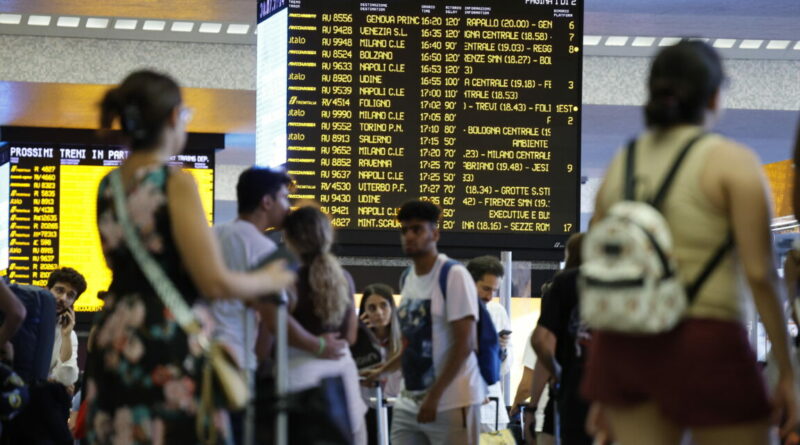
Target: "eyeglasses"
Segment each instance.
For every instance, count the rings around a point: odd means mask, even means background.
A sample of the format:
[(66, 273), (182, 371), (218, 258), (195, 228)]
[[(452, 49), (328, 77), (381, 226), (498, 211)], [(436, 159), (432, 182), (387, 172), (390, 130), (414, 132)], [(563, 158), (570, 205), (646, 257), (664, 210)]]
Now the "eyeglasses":
[(179, 117), (184, 124), (188, 124), (192, 120), (194, 113), (194, 109), (189, 107), (182, 106), (180, 110), (180, 112)]

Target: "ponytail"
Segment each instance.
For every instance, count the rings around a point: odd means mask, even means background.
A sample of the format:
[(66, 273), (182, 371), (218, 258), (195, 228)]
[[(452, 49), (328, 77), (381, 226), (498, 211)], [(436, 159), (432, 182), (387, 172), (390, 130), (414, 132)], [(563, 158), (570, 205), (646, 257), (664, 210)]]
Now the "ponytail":
[(351, 300), (351, 289), (342, 269), (335, 257), (326, 251), (317, 255), (311, 260), (309, 270), (309, 281), (315, 314), (322, 322), (324, 326), (333, 327), (338, 327), (343, 321)]

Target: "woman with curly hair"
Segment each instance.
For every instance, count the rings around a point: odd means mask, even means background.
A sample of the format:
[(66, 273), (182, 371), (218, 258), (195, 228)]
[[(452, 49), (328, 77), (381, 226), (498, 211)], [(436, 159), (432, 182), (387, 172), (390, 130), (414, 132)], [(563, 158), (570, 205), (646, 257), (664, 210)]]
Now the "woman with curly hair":
[[(301, 260), (302, 265), (298, 272), (296, 291), (290, 300), (290, 310), (295, 319), (311, 334), (319, 336), (328, 333), (338, 333), (351, 344), (356, 343), (357, 323), (354, 307), (354, 285), (351, 277), (339, 264), (331, 249), (334, 239), (333, 228), (327, 216), (314, 206), (307, 206), (290, 213), (284, 223), (285, 238), (288, 246)], [(327, 360), (303, 350), (289, 347), (289, 385), (291, 391), (298, 391), (318, 385), (323, 378), (340, 376), (344, 383), (354, 444), (366, 444), (366, 431), (364, 421), (366, 407), (361, 398), (356, 365), (349, 350), (345, 348), (338, 360)], [(320, 337), (320, 355), (325, 348), (324, 337)]]

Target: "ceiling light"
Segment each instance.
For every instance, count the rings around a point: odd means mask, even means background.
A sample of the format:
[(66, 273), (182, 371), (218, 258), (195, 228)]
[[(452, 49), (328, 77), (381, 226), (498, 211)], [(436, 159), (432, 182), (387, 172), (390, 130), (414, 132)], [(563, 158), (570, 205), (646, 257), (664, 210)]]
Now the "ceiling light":
[(713, 44), (714, 48), (727, 49), (733, 48), (736, 42), (736, 39), (716, 39)]
[(75, 17), (63, 16), (58, 19), (56, 24), (58, 27), (77, 28), (80, 23), (80, 17)]
[(246, 24), (230, 24), (227, 29), (227, 33), (230, 34), (246, 34), (248, 31), (250, 26)]
[(793, 50), (800, 50), (800, 41), (798, 41), (794, 46)]
[(162, 31), (165, 29), (166, 23), (165, 21), (157, 20), (146, 20), (143, 25), (143, 30), (148, 31)]
[(746, 39), (741, 42), (739, 46), (740, 49), (758, 49), (762, 46), (763, 40), (751, 39)]
[(198, 31), (201, 33), (218, 33), (221, 31), (222, 25), (223, 24), (217, 23), (202, 23), (199, 28)]
[(117, 19), (115, 23), (114, 28), (118, 30), (135, 30), (138, 24), (138, 20), (134, 19)]
[(51, 16), (43, 15), (30, 15), (27, 24), (30, 26), (49, 26), (51, 22)]
[(648, 47), (652, 46), (655, 42), (655, 37), (635, 37), (631, 45), (635, 47)]
[(173, 22), (171, 26), (171, 31), (176, 32), (190, 32), (192, 31), (194, 27), (194, 23), (192, 22)]
[(602, 36), (590, 35), (584, 35), (584, 38), (583, 42), (584, 46), (595, 46), (599, 44), (602, 38)]
[(104, 29), (108, 27), (109, 23), (109, 19), (105, 18), (88, 18), (86, 22), (86, 28), (95, 29)]
[(15, 25), (20, 24), (22, 17), (20, 14), (0, 14), (0, 24), (2, 24)]
[(629, 37), (625, 36), (610, 36), (606, 39), (605, 44), (607, 46), (626, 46), (628, 39), (629, 41)]
[(772, 40), (767, 44), (766, 49), (771, 50), (783, 50), (787, 49), (791, 41), (787, 40)]
[(659, 45), (660, 46), (664, 47), (665, 46), (671, 46), (676, 44), (681, 41), (681, 37), (665, 37), (660, 40)]

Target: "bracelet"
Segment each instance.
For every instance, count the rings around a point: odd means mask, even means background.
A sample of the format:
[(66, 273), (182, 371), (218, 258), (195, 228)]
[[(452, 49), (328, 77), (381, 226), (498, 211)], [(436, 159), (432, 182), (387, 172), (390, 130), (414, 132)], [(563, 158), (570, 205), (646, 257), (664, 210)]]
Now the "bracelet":
[(319, 341), (319, 348), (316, 354), (317, 356), (321, 356), (326, 346), (326, 341), (324, 337), (323, 336), (319, 336), (321, 337), (318, 337)]

